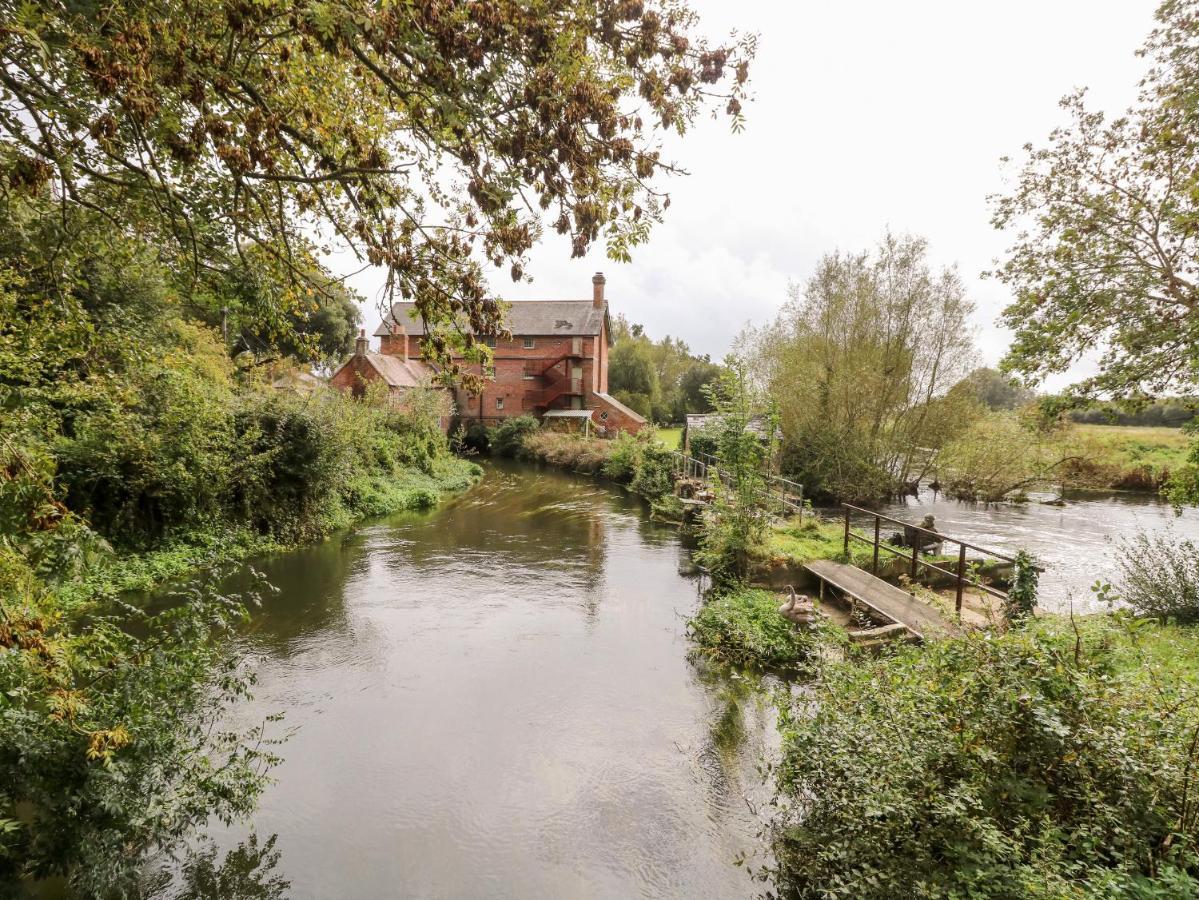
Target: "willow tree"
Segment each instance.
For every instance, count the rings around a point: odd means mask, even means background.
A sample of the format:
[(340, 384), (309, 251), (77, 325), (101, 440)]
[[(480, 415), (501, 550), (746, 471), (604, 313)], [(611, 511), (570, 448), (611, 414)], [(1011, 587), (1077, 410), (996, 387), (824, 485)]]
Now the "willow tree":
[[(1193, 390), (1199, 385), (1199, 1), (1167, 0), (1157, 11), (1158, 23), (1141, 52), (1152, 61), (1134, 106), (1113, 120), (1088, 107), (1084, 92), (1075, 93), (1062, 101), (1069, 123), (1053, 131), (1044, 146), (1027, 145), (1010, 194), (995, 198), (993, 224), (1014, 234), (1014, 242), (996, 274), (1016, 293), (1002, 319), (1016, 334), (1004, 368), (1034, 383), (1049, 374), (1067, 371), (1085, 353), (1099, 356), (1099, 371), (1072, 387), (1073, 400), (1136, 400)], [(1193, 469), (1188, 494), (1199, 500), (1199, 468)]]
[(660, 151), (661, 134), (684, 131), (702, 109), (722, 110), (739, 127), (752, 39), (712, 45), (696, 34), (697, 18), (678, 0), (415, 0), (393, 3), (350, 0), (52, 0), (40, 4), (0, 0), (0, 185), (13, 192), (53, 189), (62, 202), (89, 208), (119, 229), (173, 249), (196, 276), (249, 265), (294, 288), (289, 302), (298, 303), (321, 283), (308, 278), (325, 249), (348, 246), (364, 263), (386, 269), (387, 299), (413, 299), (431, 329), (431, 355), (444, 360), (452, 341), (473, 348), (470, 334), (500, 331), (503, 310), (485, 287), (485, 264), (524, 278), (526, 254), (547, 227), (567, 237), (577, 257), (602, 238), (611, 257), (626, 258), (669, 204), (657, 177), (677, 169)]
[(945, 392), (971, 368), (974, 352), (969, 316), (974, 309), (954, 268), (933, 272), (926, 261), (927, 243), (921, 238), (887, 233), (873, 252), (826, 254), (805, 287), (791, 286), (791, 296), (776, 321), (752, 338), (760, 374), (779, 404), (787, 467), (813, 489), (842, 498), (872, 499), (900, 489), (920, 474), (926, 448), (939, 446), (965, 413), (961, 403)]

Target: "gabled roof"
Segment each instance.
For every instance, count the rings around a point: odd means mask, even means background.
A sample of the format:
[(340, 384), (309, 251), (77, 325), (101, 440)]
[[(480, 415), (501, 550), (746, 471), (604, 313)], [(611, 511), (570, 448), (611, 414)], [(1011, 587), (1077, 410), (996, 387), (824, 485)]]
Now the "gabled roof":
[(595, 392), (595, 396), (601, 398), (605, 402), (638, 423), (646, 423), (646, 419), (638, 413), (614, 398), (609, 394), (601, 392)]
[[(419, 360), (403, 360), (402, 358), (386, 354), (367, 352), (364, 356), (366, 361), (373, 367), (383, 381), (390, 387), (397, 388), (416, 387), (430, 382), (435, 374), (433, 368)], [(351, 355), (333, 374), (331, 378), (353, 363), (357, 356)]]
[(422, 361), (406, 360), (395, 356), (378, 353), (367, 353), (366, 358), (390, 387), (414, 387), (428, 382), (434, 375), (433, 369)]
[[(607, 307), (596, 308), (591, 300), (542, 300), (538, 301), (510, 301), (506, 316), (506, 323), (513, 336), (592, 336), (600, 334), (607, 315)], [(426, 332), (424, 320), (416, 312), (415, 302), (395, 303), (374, 334), (378, 336), (390, 335), (393, 320), (403, 326), (409, 335), (423, 336)]]

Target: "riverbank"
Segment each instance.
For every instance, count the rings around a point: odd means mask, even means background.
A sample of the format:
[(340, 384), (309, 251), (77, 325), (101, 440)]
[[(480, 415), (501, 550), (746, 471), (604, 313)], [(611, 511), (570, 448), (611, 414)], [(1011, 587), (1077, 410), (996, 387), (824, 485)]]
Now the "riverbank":
[[(776, 691), (783, 745), (774, 770), (777, 814), (769, 826), (775, 863), (768, 876), (784, 895), (817, 897), (842, 892), (878, 900), (907, 894), (919, 882), (928, 896), (953, 896), (966, 884), (976, 884), (983, 895), (1058, 898), (1193, 896), (1199, 888), (1199, 818), (1190, 799), (1199, 785), (1194, 768), (1199, 719), (1199, 630), (1118, 611), (1074, 616), (1043, 614), (1025, 623), (995, 622), (918, 646), (857, 647), (832, 623), (798, 631), (776, 610), (783, 597), (777, 589), (727, 585), (709, 595), (689, 624), (700, 653), (735, 666), (803, 679), (803, 691)], [(750, 573), (752, 580), (776, 573), (780, 560), (797, 570), (804, 559), (844, 557), (836, 524), (815, 522), (773, 529), (757, 556), (773, 565)]]
[(449, 455), (437, 457), (428, 473), (411, 467), (389, 474), (375, 474), (359, 481), (352, 496), (334, 512), (324, 518), (322, 530), (303, 541), (287, 541), (241, 528), (225, 530), (193, 530), (166, 540), (162, 546), (140, 552), (124, 552), (100, 559), (79, 576), (55, 587), (58, 600), (67, 608), (114, 598), (130, 592), (147, 592), (171, 580), (183, 578), (205, 568), (228, 566), (268, 553), (285, 552), (319, 540), (358, 523), (402, 512), (434, 508), (443, 498), (467, 491), (484, 475), (477, 463)]

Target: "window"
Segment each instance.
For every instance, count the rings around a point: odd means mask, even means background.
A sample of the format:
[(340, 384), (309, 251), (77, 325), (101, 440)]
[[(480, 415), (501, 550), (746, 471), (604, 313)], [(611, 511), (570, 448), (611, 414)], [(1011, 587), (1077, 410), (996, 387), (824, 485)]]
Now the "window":
[(484, 341), (487, 347), (494, 349), (497, 347), (497, 340), (496, 336), (492, 335), (484, 336)]
[(529, 381), (530, 380), (536, 380), (537, 376), (536, 374), (525, 371), (523, 374), (523, 380)]
[(530, 337), (525, 337), (523, 340), (523, 348), (527, 350), (535, 349), (535, 340)]
[(504, 410), (504, 398), (500, 397), (496, 397), (496, 410)]
[(495, 364), (487, 364), (482, 367), (482, 373), (484, 377), (494, 380), (496, 375)]

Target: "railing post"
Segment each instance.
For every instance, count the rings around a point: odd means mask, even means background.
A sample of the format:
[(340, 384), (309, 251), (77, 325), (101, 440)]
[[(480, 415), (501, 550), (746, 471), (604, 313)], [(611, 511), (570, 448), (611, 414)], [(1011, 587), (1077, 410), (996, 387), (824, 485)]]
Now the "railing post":
[(912, 554), (910, 572), (910, 576), (913, 581), (916, 579), (918, 570), (918, 559), (921, 541), (920, 535), (916, 534), (913, 541)]
[(874, 532), (873, 555), (873, 563), (872, 572), (876, 577), (878, 573), (880, 533), (881, 519), (877, 514), (874, 518)]
[(848, 560), (849, 559), (850, 527), (850, 511), (847, 505), (845, 508), (844, 529), (844, 552)]
[(960, 620), (963, 600), (964, 578), (966, 561), (966, 547), (963, 543), (960, 548), (957, 572), (957, 583), (956, 590), (955, 611), (958, 619)]

